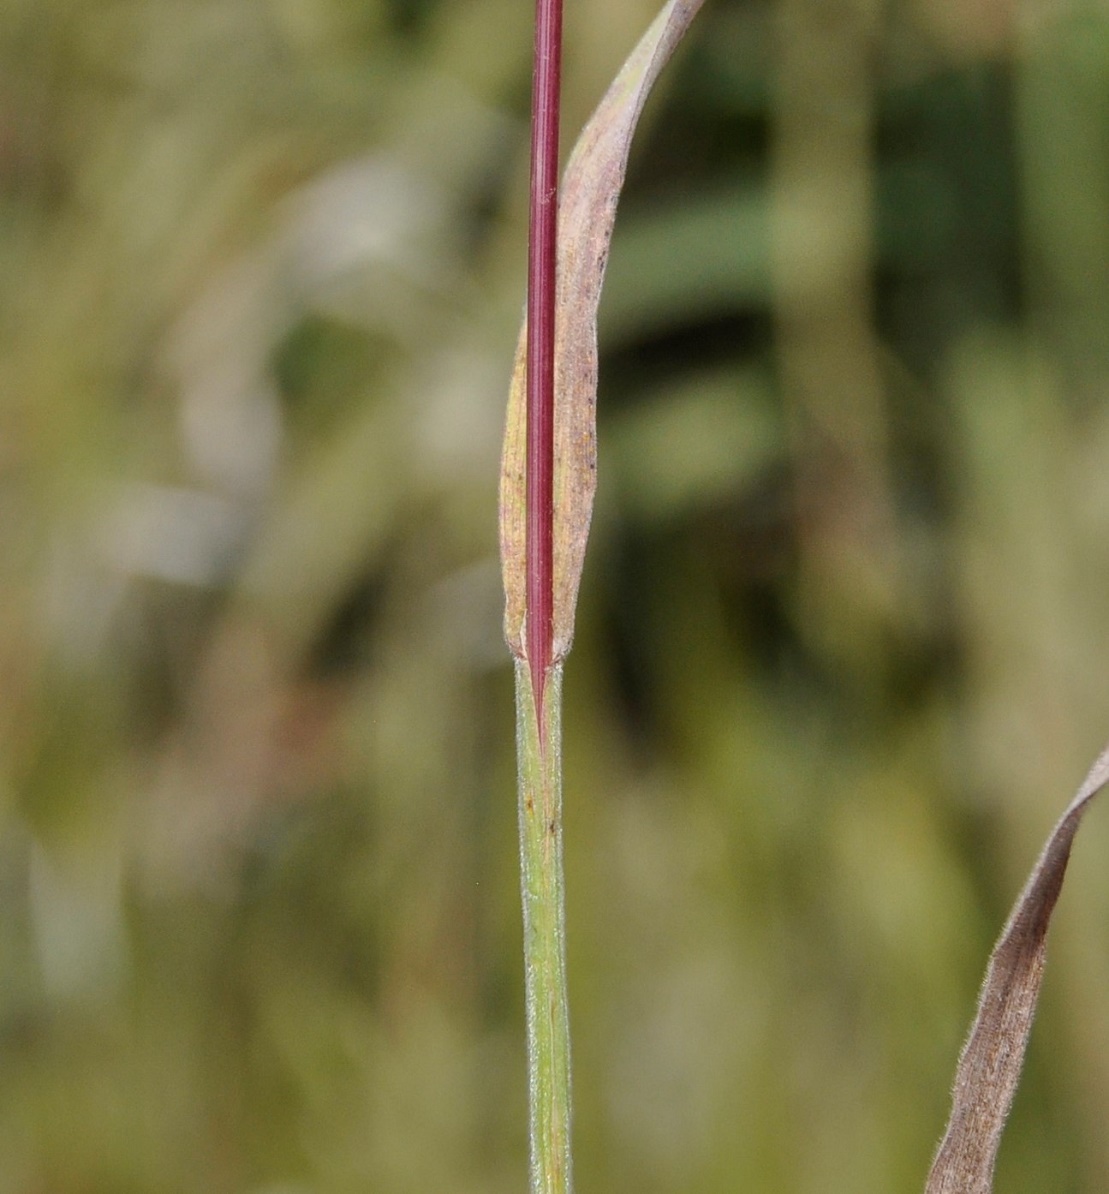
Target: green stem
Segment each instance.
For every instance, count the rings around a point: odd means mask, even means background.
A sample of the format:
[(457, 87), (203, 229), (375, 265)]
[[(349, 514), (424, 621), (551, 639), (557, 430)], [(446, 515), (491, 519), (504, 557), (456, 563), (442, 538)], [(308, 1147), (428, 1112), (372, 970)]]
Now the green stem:
[(527, 661), (515, 661), (519, 791), (519, 815), (525, 964), (529, 1091), (530, 1194), (569, 1194), (572, 1189), (570, 1130), (571, 1126), (570, 1049), (565, 954), (561, 795), (561, 703), (562, 665), (558, 662), (548, 669), (542, 706), (544, 722), (542, 735), (537, 720), (534, 692)]

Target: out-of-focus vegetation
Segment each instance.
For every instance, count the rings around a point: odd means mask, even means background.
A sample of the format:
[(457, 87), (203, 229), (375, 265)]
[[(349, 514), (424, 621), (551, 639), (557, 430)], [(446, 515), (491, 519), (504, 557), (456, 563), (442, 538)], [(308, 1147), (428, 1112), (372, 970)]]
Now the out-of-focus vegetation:
[[(494, 495), (505, 389), (522, 301), (531, 5), (508, 0), (1, 0), (0, 91), (0, 1194), (324, 1194), (518, 1191), (525, 1181), (525, 1101), (510, 668), (501, 640)], [(867, 1194), (919, 1188), (946, 1111), (948, 1085), (989, 946), (1045, 832), (1109, 730), (1109, 16), (1095, 4), (711, 0), (651, 106), (617, 228), (602, 322), (600, 502), (566, 688), (568, 918), (580, 1188), (609, 1194), (734, 1191)], [(1109, 1189), (1109, 829), (1095, 812), (1064, 892), (1029, 1070), (1002, 1153), (998, 1188), (1010, 1193)], [(577, 129), (655, 10), (654, 0), (569, 5), (565, 128)]]

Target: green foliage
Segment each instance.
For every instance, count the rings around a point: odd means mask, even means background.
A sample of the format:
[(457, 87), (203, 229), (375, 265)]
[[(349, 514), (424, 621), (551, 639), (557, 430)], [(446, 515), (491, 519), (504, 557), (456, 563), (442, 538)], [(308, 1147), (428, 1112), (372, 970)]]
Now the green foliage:
[[(0, 676), (0, 1194), (506, 1192), (523, 1188), (526, 1130), (510, 661), (501, 641), (494, 510), (503, 400), (522, 300), (530, 14), (515, 1), (7, 3), (0, 5)], [(820, 1192), (919, 1189), (944, 1119), (952, 1069), (988, 949), (1047, 829), (1105, 737), (1103, 661), (1109, 644), (1106, 180), (1109, 25), (1094, 7), (1064, 4), (1021, 30), (995, 27), (997, 7), (847, 6), (798, 60), (825, 5), (711, 2), (647, 111), (617, 229), (602, 319), (598, 504), (565, 694), (566, 850), (578, 1180), (581, 1190)], [(1109, 1187), (1102, 1109), (1109, 1084), (1106, 830), (1094, 812), (1062, 898), (1029, 1070), (1001, 1156), (997, 1188), (1011, 1193)], [(656, 9), (653, 0), (613, 0), (568, 14), (566, 135), (578, 128)]]

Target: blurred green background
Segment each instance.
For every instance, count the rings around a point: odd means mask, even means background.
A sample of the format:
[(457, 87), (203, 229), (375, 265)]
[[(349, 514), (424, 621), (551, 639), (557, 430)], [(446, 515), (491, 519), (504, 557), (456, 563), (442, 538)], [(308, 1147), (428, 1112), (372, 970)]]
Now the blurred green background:
[[(511, 671), (501, 639), (495, 510), (500, 424), (524, 288), (529, 0), (1, 0), (0, 37), (0, 1194), (517, 1194), (525, 1187), (525, 1101)], [(991, 0), (709, 0), (645, 115), (619, 220), (602, 317), (600, 496), (566, 687), (567, 853), (578, 1186), (585, 1192), (884, 1193), (921, 1188), (988, 949), (1049, 827), (1109, 731), (1109, 13), (1098, 3)], [(1063, 893), (1028, 1071), (1001, 1156), (999, 1191), (1109, 1190), (1109, 820), (1094, 810)], [(655, 11), (654, 0), (570, 1), (566, 15), (567, 143)]]

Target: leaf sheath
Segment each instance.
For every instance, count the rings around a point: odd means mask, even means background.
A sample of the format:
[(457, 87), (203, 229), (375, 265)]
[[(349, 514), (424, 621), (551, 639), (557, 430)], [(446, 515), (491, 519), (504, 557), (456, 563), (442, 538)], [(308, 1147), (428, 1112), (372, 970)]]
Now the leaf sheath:
[[(596, 479), (597, 313), (618, 200), (624, 180), (632, 137), (649, 92), (704, 0), (669, 0), (640, 40), (584, 129), (567, 163), (560, 200), (556, 299), (557, 327), (554, 354), (556, 404), (555, 409), (553, 475), (553, 564), (552, 661), (563, 659), (572, 642), (575, 608), (590, 523)], [(528, 326), (526, 320), (518, 343), (508, 403), (500, 488), (500, 543), (506, 602), (505, 635), (514, 656), (524, 659), (531, 647), (527, 624), (527, 394)]]

